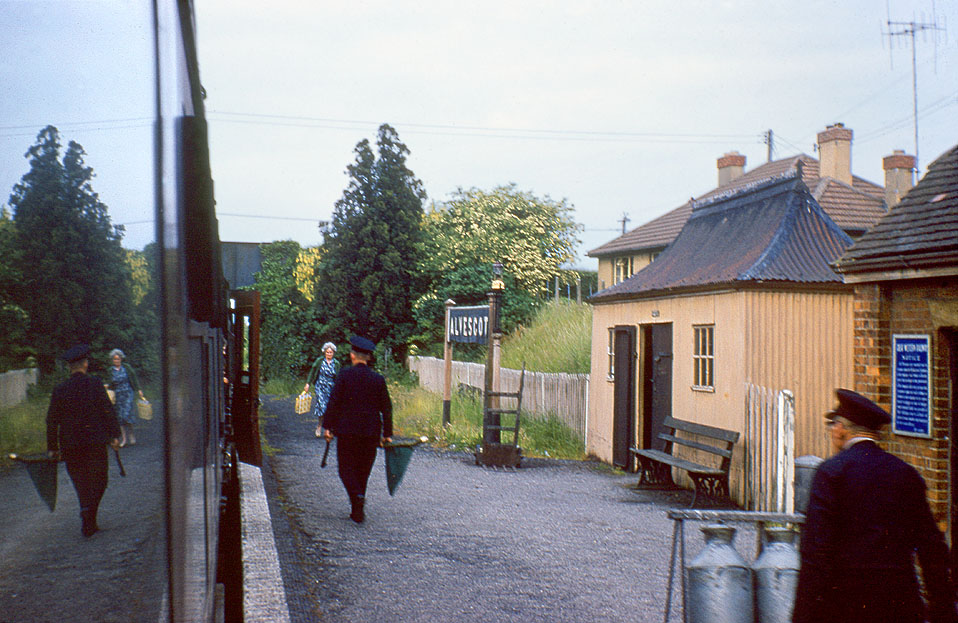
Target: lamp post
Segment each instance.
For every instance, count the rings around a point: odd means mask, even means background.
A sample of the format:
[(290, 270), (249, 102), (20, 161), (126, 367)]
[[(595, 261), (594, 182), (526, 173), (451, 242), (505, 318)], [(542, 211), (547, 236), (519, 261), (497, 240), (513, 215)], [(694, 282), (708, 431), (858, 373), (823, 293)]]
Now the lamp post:
[(492, 264), (493, 277), (489, 294), (489, 312), (490, 326), (485, 377), (486, 395), (484, 421), (486, 425), (483, 440), (485, 444), (500, 444), (500, 430), (488, 428), (500, 426), (500, 415), (496, 413), (489, 413), (489, 409), (498, 409), (499, 401), (497, 397), (490, 397), (488, 393), (499, 391), (500, 346), (502, 336), (500, 318), (501, 299), (505, 286), (502, 280), (503, 266), (501, 262), (497, 261)]

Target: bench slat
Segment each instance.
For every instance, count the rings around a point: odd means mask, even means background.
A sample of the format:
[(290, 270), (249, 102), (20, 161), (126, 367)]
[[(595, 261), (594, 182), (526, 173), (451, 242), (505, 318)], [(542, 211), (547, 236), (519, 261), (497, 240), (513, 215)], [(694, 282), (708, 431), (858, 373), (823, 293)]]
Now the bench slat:
[(664, 426), (678, 430), (712, 438), (719, 439), (733, 443), (737, 442), (740, 436), (738, 432), (719, 428), (684, 420), (680, 420), (670, 417), (666, 417), (663, 422)]
[(693, 462), (678, 458), (658, 450), (630, 448), (630, 451), (639, 456), (643, 456), (656, 461), (684, 469), (692, 473), (715, 475), (721, 475), (725, 473), (723, 470), (702, 465)]
[(663, 440), (706, 452), (728, 458), (733, 457), (733, 451), (729, 449), (725, 449), (705, 444), (692, 440), (682, 438), (664, 433), (660, 433), (658, 437)]

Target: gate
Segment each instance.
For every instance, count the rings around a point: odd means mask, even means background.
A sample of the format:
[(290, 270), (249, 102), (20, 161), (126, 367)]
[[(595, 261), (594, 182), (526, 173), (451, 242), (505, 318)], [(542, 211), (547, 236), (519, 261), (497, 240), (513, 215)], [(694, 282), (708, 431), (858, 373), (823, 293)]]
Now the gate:
[(746, 382), (745, 479), (745, 503), (748, 510), (768, 512), (794, 513), (794, 454), (795, 398), (790, 390), (775, 391)]

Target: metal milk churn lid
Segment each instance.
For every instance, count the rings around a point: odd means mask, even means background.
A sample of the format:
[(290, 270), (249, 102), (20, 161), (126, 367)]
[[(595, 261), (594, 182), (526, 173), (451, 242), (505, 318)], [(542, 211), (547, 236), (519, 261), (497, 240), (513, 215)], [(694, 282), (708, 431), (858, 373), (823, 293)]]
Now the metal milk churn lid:
[(791, 621), (797, 586), (800, 563), (799, 555), (794, 545), (795, 531), (785, 527), (772, 527), (766, 529), (767, 542), (761, 555), (752, 564), (755, 586), (755, 591), (757, 614), (756, 623), (787, 623)]
[(824, 460), (820, 457), (812, 455), (804, 455), (795, 459), (794, 464), (794, 508), (796, 513), (805, 513), (808, 505), (811, 486), (817, 469)]
[(688, 623), (753, 623), (753, 590), (751, 569), (732, 545), (736, 529), (726, 525), (715, 524), (701, 527), (705, 540), (705, 547), (687, 566), (688, 580), (686, 605), (688, 609), (687, 618)]

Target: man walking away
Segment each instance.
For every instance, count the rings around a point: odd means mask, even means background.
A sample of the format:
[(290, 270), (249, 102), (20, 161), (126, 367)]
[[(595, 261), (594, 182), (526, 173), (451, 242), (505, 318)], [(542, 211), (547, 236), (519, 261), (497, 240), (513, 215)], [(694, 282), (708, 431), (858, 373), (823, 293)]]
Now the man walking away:
[(369, 367), (375, 347), (373, 342), (363, 337), (355, 336), (350, 339), (351, 351), (349, 355), (352, 365), (342, 370), (337, 376), (331, 391), (323, 424), (325, 437), (328, 442), (335, 436), (337, 440), (337, 458), (339, 475), (349, 497), (351, 508), (350, 518), (358, 524), (364, 521), (364, 505), (368, 478), (375, 460), (378, 447), (392, 440), (392, 407), (384, 377)]
[(120, 427), (107, 393), (102, 381), (87, 374), (89, 347), (81, 344), (68, 349), (61, 357), (69, 365), (70, 377), (55, 387), (52, 393), (46, 421), (48, 456), (62, 457), (78, 497), (82, 526), (81, 532), (84, 537), (90, 537), (98, 530), (97, 521), (98, 507), (108, 483), (108, 443), (116, 449), (119, 445)]

